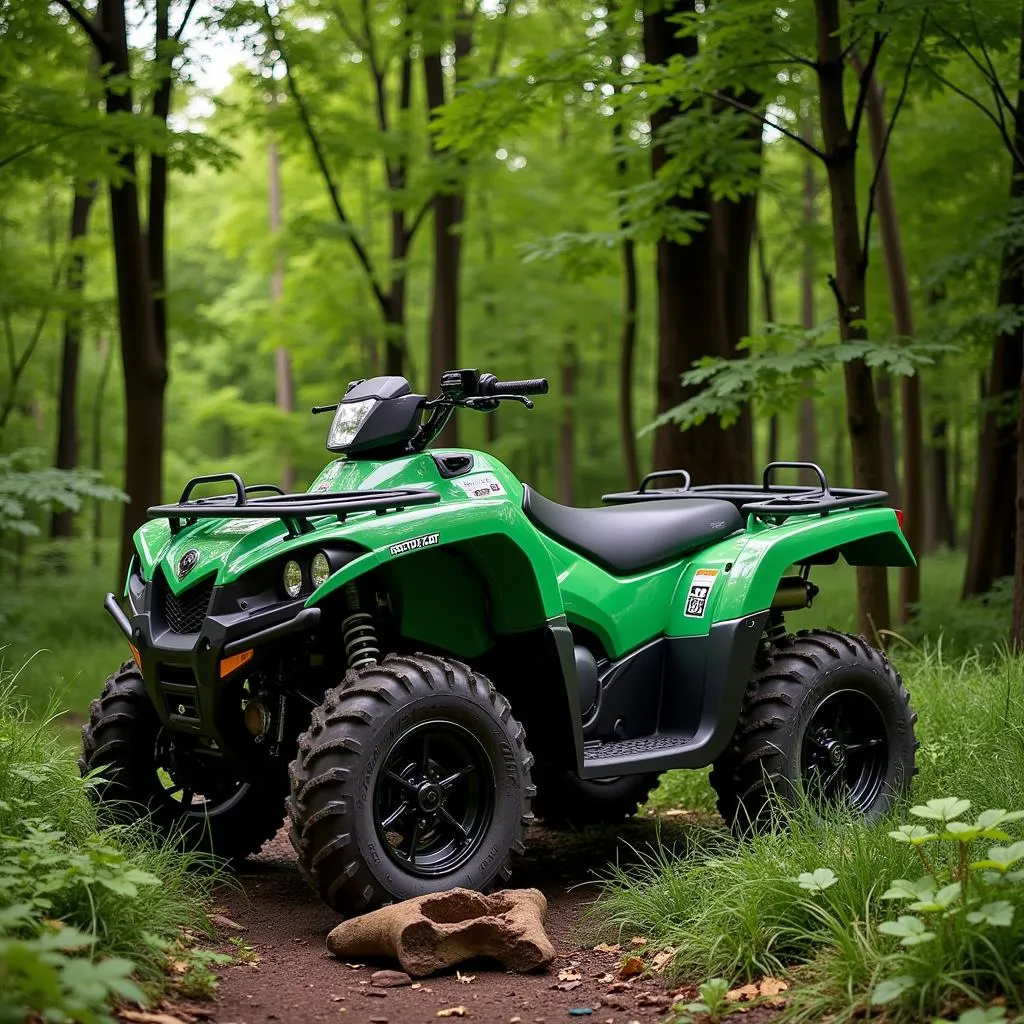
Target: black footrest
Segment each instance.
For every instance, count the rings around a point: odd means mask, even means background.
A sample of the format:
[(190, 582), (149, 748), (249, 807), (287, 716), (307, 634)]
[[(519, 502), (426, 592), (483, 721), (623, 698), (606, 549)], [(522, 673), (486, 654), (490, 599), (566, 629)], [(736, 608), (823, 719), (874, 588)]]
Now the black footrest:
[(585, 749), (585, 763), (595, 760), (601, 760), (609, 758), (620, 758), (653, 751), (683, 746), (686, 742), (686, 737), (675, 735), (654, 735), (608, 743), (588, 744)]

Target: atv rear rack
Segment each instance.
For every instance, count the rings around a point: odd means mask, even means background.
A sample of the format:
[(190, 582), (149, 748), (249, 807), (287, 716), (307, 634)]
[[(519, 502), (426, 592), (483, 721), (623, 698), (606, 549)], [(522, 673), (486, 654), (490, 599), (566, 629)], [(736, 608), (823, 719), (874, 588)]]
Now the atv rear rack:
[[(834, 511), (859, 507), (884, 505), (888, 500), (888, 493), (881, 491), (830, 487), (824, 470), (816, 464), (807, 462), (771, 462), (763, 471), (761, 484), (716, 484), (691, 486), (689, 473), (684, 470), (660, 471), (646, 475), (637, 491), (607, 494), (601, 499), (607, 503), (615, 504), (694, 497), (724, 500), (733, 503), (741, 513), (773, 521), (781, 521), (791, 516), (813, 514), (825, 516)], [(806, 469), (816, 474), (820, 486), (806, 485), (789, 486), (769, 483), (772, 475), (778, 469)], [(666, 477), (681, 477), (683, 486), (670, 488), (649, 488), (651, 482)]]
[[(362, 490), (315, 494), (306, 492), (286, 494), (274, 484), (246, 485), (235, 472), (195, 477), (186, 485), (177, 503), (150, 507), (147, 512), (150, 518), (168, 518), (172, 533), (177, 534), (184, 525), (190, 525), (201, 519), (280, 519), (293, 537), (312, 532), (311, 516), (334, 516), (342, 523), (350, 513), (373, 511), (380, 515), (414, 506), (437, 503), (441, 496), (437, 492), (410, 488)], [(216, 495), (189, 501), (192, 492), (198, 485), (224, 481), (234, 483), (234, 493)], [(251, 498), (252, 493), (271, 492), (267, 497)]]

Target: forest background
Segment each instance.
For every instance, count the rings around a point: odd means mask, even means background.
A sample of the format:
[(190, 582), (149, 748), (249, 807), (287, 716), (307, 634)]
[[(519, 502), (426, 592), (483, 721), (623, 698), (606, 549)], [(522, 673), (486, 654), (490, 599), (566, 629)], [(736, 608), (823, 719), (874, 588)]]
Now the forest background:
[(508, 377), (549, 376), (553, 388), (534, 410), (461, 417), (441, 442), (489, 449), (535, 487), (564, 503), (588, 504), (655, 469), (688, 468), (696, 483), (750, 479), (775, 458), (821, 462), (833, 483), (887, 489), (932, 579), (922, 599), (920, 573), (857, 572), (857, 624), (868, 634), (894, 628), (912, 636), (941, 625), (965, 643), (1024, 638), (1024, 465), (1018, 426), (1024, 357), (1024, 11), (1010, 0), (731, 0), (598, 4), (576, 0), (55, 0), (0, 0), (0, 617), (16, 651), (64, 647), (57, 668), (95, 690), (89, 660), (113, 651), (98, 599), (125, 566), (130, 536), (151, 504), (176, 495), (192, 474), (233, 468), (246, 478), (304, 488), (324, 463), (324, 424), (308, 408), (336, 401), (350, 379), (399, 372), (429, 394), (443, 369), (469, 364)]

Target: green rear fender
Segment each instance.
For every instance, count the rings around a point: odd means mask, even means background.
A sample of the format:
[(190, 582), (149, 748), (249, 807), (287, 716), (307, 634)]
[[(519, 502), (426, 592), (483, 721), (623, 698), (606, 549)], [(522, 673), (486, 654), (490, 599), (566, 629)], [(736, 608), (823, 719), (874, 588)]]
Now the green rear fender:
[[(731, 620), (770, 608), (780, 580), (795, 563), (807, 562), (827, 563), (842, 557), (851, 566), (911, 566), (917, 563), (900, 527), (893, 508), (871, 508), (837, 512), (824, 516), (802, 516), (774, 526), (751, 518), (744, 533), (715, 545), (696, 555), (683, 575), (674, 600), (667, 631), (670, 636), (692, 635), (698, 631), (706, 632), (712, 622)], [(715, 574), (703, 621), (687, 614), (687, 598), (698, 573)]]

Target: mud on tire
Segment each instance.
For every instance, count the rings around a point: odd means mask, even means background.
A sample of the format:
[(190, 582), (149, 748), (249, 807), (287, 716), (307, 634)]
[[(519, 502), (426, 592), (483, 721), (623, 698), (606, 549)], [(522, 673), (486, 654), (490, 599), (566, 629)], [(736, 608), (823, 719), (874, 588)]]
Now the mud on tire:
[(380, 663), (349, 671), (341, 685), (328, 692), (299, 741), (299, 753), (290, 766), (291, 794), (287, 802), (291, 838), (302, 874), (328, 905), (344, 913), (360, 912), (381, 903), (457, 887), (482, 890), (509, 877), (511, 854), (523, 852), (522, 835), (535, 791), (529, 773), (534, 760), (524, 746), (524, 729), (511, 715), (509, 704), (487, 679), (459, 662), (420, 654), (409, 656), (390, 655)]
[(282, 770), (262, 780), (244, 783), (218, 779), (207, 770), (203, 773), (224, 796), (224, 800), (190, 803), (190, 810), (171, 797), (158, 775), (157, 751), (162, 726), (136, 666), (129, 660), (106, 680), (100, 697), (91, 704), (89, 722), (82, 728), (83, 750), (78, 763), (83, 776), (99, 769), (99, 776), (90, 791), (99, 808), (101, 824), (130, 823), (148, 816), (163, 834), (179, 836), (187, 848), (201, 850), (235, 862), (257, 852), (279, 830), (283, 822), (286, 779)]
[(914, 731), (917, 718), (910, 705), (910, 695), (886, 656), (859, 638), (833, 631), (807, 630), (783, 638), (774, 645), (771, 659), (755, 673), (746, 692), (737, 727), (728, 749), (715, 761), (710, 780), (717, 793), (719, 814), (740, 834), (767, 822), (774, 800), (792, 803), (803, 793), (815, 801), (845, 802), (869, 820), (883, 814), (893, 802), (909, 791), (915, 768), (916, 741)]

